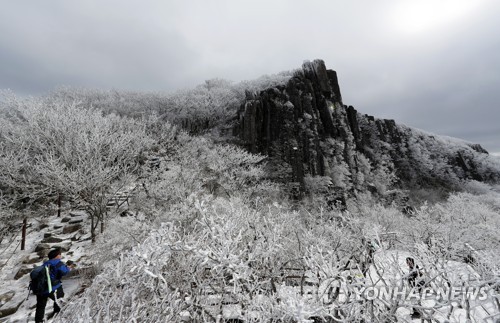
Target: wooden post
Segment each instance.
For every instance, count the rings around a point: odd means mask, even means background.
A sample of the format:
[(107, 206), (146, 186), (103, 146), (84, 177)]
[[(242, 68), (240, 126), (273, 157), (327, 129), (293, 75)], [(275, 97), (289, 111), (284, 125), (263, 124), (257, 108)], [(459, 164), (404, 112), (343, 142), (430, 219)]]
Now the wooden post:
[(26, 216), (23, 220), (22, 231), (21, 250), (25, 250), (26, 234), (27, 223), (27, 219)]

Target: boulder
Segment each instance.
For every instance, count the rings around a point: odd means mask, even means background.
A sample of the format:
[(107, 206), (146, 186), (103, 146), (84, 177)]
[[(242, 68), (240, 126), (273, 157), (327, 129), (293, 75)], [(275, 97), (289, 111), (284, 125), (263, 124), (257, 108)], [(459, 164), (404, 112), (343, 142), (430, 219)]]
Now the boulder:
[(57, 224), (52, 227), (57, 230), (58, 229), (63, 228), (63, 225)]
[(14, 278), (16, 280), (20, 279), (20, 278), (29, 273), (33, 270), (33, 268), (32, 266), (22, 265), (15, 275)]
[(65, 217), (61, 219), (61, 223), (65, 223), (70, 221), (71, 219), (71, 217)]
[(0, 295), (0, 299), (3, 295), (7, 294), (5, 297), (6, 302), (4, 304), (2, 301), (0, 308), (0, 318), (3, 318), (9, 315), (16, 313), (19, 308), (23, 303), (25, 300), (25, 296), (23, 295), (17, 295), (12, 291), (7, 292), (7, 293)]
[(41, 243), (36, 246), (34, 251), (37, 252), (44, 251), (50, 249), (50, 246), (46, 243)]
[(49, 251), (49, 249), (43, 249), (35, 253), (38, 255), (39, 259), (44, 259), (47, 255)]
[(22, 262), (24, 264), (32, 264), (36, 263), (41, 260), (41, 259), (39, 255), (35, 253), (36, 254), (30, 254), (25, 257)]
[(4, 318), (5, 317), (13, 314), (17, 312), (18, 309), (22, 303), (22, 300), (20, 303), (16, 304), (11, 304), (9, 307), (8, 305), (0, 307), (0, 318)]
[(69, 251), (72, 244), (70, 241), (66, 241), (61, 243), (55, 244), (50, 248), (59, 248), (64, 252), (65, 252)]
[(80, 234), (76, 234), (71, 237), (71, 241), (79, 241), (81, 237), (81, 236)]
[(0, 294), (0, 308), (5, 304), (11, 300), (14, 297), (15, 293), (14, 291), (10, 291)]

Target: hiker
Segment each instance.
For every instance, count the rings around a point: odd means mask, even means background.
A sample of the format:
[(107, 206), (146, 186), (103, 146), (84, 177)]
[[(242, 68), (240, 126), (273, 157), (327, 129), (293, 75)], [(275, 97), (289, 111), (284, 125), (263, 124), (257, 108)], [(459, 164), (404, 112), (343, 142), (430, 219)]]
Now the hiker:
[[(406, 262), (409, 268), (408, 281), (409, 285), (412, 289), (416, 287), (419, 294), (421, 293), (422, 288), (425, 284), (424, 280), (422, 280), (422, 275), (423, 275), (418, 265), (416, 265), (414, 259), (410, 257), (406, 257)], [(421, 317), (421, 313), (416, 310), (415, 307), (411, 307), (411, 312), (410, 314), (412, 318), (417, 318)]]
[(409, 268), (408, 281), (409, 284), (411, 288), (417, 287), (418, 291), (420, 292), (424, 284), (425, 284), (423, 280), (421, 280), (422, 274), (422, 273), (418, 265), (415, 265), (415, 262), (413, 258), (407, 256), (406, 261), (406, 262)]
[(48, 254), (49, 260), (44, 263), (43, 266), (49, 266), (50, 277), (52, 286), (52, 289), (50, 293), (48, 291), (44, 293), (37, 295), (37, 300), (35, 316), (35, 322), (40, 323), (44, 322), (45, 310), (48, 298), (52, 299), (54, 303), (54, 314), (57, 314), (61, 309), (57, 303), (57, 299), (64, 297), (64, 292), (62, 287), (61, 278), (67, 274), (73, 268), (72, 266), (68, 267), (61, 260), (62, 256), (61, 249), (57, 248), (58, 249), (51, 250)]

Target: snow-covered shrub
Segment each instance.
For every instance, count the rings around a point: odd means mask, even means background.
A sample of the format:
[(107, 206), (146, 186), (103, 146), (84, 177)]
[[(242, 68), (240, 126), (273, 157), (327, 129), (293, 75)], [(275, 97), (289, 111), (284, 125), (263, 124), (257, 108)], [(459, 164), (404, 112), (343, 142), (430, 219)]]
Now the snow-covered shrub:
[(166, 104), (168, 94), (159, 92), (147, 92), (112, 90), (104, 90), (92, 88), (73, 87), (63, 86), (57, 88), (44, 97), (47, 102), (57, 101), (65, 103), (70, 103), (77, 102), (83, 106), (92, 107), (101, 111), (105, 114), (115, 114), (128, 117), (141, 118), (147, 115), (158, 113), (161, 108)]
[(226, 80), (217, 78), (208, 80), (192, 89), (179, 90), (173, 93), (105, 90), (71, 87), (60, 87), (48, 94), (44, 99), (48, 102), (58, 101), (66, 104), (76, 102), (84, 106), (92, 107), (101, 111), (106, 114), (115, 114), (128, 117), (141, 118), (145, 115), (159, 114), (164, 119), (181, 126), (193, 133), (198, 133), (227, 121), (235, 115), (238, 108), (245, 98), (245, 91), (258, 92), (270, 87), (285, 84), (296, 71), (290, 71), (272, 75), (265, 75), (255, 80), (236, 83)]
[[(177, 137), (175, 152), (171, 157), (173, 165), (169, 169), (161, 168), (150, 177), (145, 177), (143, 182), (149, 193), (141, 192), (142, 196), (149, 201), (152, 209), (149, 213), (170, 211), (184, 206), (183, 202), (187, 199), (199, 198), (203, 195), (210, 194), (216, 197), (238, 196), (252, 203), (273, 198), (280, 199), (281, 192), (279, 186), (264, 179), (263, 156), (251, 154), (242, 149), (235, 146), (217, 144), (208, 139), (201, 137), (192, 137), (184, 133), (179, 133)], [(193, 212), (186, 209), (186, 218)]]
[[(352, 291), (374, 287), (408, 287), (408, 269), (404, 261), (407, 256), (412, 256), (424, 273), (425, 280), (434, 288), (445, 288), (448, 282), (455, 282), (459, 263), (450, 261), (454, 254), (449, 251), (468, 240), (468, 235), (477, 236), (474, 232), (475, 219), (466, 217), (471, 208), (477, 209), (476, 220), (482, 213), (487, 224), (498, 229), (497, 216), (490, 210), (498, 205), (498, 198), (489, 197), (485, 202), (482, 197), (463, 193), (452, 197), (447, 203), (418, 208), (413, 216), (405, 216), (395, 207), (361, 205), (347, 212), (331, 209), (327, 211), (313, 208), (291, 211), (288, 205), (279, 203), (250, 205), (246, 199), (236, 196), (229, 198), (199, 193), (172, 200), (175, 207), (167, 208), (162, 218), (167, 221), (158, 228), (152, 229), (145, 241), (122, 251), (119, 260), (115, 259), (104, 265), (103, 271), (79, 299), (72, 302), (59, 317), (60, 322), (112, 321), (220, 321), (231, 318), (238, 318), (250, 322), (274, 321), (291, 322), (309, 322), (315, 318), (333, 319), (355, 322), (398, 322), (416, 305), (410, 301), (358, 299)], [(445, 309), (453, 317), (455, 311), (450, 300), (426, 308), (427, 317), (440, 317)], [(457, 219), (456, 233), (443, 229)], [(484, 284), (486, 280), (477, 280), (464, 282), (468, 284)], [(498, 276), (492, 274), (488, 280), (494, 284)], [(462, 228), (472, 229), (469, 233)]]
[(328, 192), (329, 187), (333, 185), (331, 178), (326, 176), (305, 176), (304, 180), (305, 184), (305, 188), (307, 192), (309, 192), (313, 194), (324, 194)]
[[(218, 315), (222, 315), (222, 300), (237, 298), (239, 304), (248, 304), (251, 312), (252, 299), (258, 295), (267, 295), (281, 279), (279, 270), (288, 260), (292, 259), (297, 247), (295, 236), (287, 232), (294, 227), (283, 226), (282, 220), (289, 215), (279, 213), (279, 208), (266, 214), (257, 213), (247, 208), (237, 201), (216, 200), (211, 206), (197, 200), (192, 206), (199, 213), (192, 230), (188, 232), (174, 223), (163, 224), (159, 229), (153, 231), (148, 239), (122, 255), (119, 261), (111, 261), (84, 294), (81, 300), (70, 305), (60, 319), (66, 322), (85, 322), (90, 320), (103, 322), (126, 321), (156, 322), (160, 320), (179, 321), (182, 311), (188, 311), (194, 320), (214, 320)], [(276, 298), (270, 297), (269, 302), (276, 302)], [(241, 311), (248, 306), (242, 306)]]
[(462, 186), (463, 190), (470, 193), (479, 195), (483, 195), (490, 194), (492, 191), (492, 186), (486, 183), (473, 180), (467, 180), (469, 181), (464, 181), (462, 182)]
[(102, 273), (94, 278), (93, 283), (78, 300), (68, 304), (67, 309), (54, 321), (65, 322), (147, 322), (175, 321), (183, 308), (179, 306), (181, 295), (163, 277), (160, 272), (164, 264), (168, 263), (174, 251), (171, 247), (177, 235), (167, 224), (152, 232), (150, 238), (132, 250), (120, 255), (119, 259), (114, 259), (105, 265)]

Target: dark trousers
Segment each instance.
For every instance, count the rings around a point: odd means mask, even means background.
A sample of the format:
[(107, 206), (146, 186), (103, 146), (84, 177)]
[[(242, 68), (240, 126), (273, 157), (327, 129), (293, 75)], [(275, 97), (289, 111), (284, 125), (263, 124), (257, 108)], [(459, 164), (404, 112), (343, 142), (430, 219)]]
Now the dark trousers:
[(44, 322), (45, 309), (47, 302), (49, 298), (54, 301), (54, 313), (58, 313), (60, 310), (60, 308), (56, 301), (56, 297), (57, 295), (57, 299), (64, 297), (64, 292), (62, 286), (55, 291), (49, 294), (41, 295), (37, 295), (37, 300), (35, 316), (35, 322), (37, 323)]

